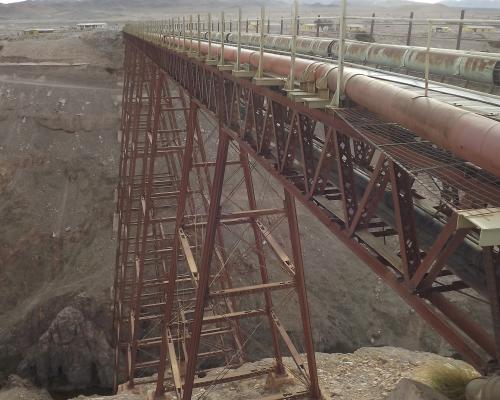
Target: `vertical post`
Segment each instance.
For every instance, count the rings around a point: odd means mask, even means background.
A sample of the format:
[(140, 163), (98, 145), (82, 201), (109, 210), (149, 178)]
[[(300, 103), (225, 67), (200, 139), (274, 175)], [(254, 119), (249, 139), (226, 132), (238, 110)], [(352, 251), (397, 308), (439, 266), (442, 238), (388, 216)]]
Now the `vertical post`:
[[(269, 324), (271, 329), (272, 341), (275, 357), (277, 374), (281, 375), (285, 373), (285, 369), (283, 365), (282, 354), (280, 348), (278, 333), (272, 317), (273, 307), (273, 302), (271, 293), (268, 291), (264, 292), (267, 316), (269, 320)], [(257, 210), (257, 203), (248, 154), (240, 148), (240, 160), (243, 171), (249, 208), (252, 210)], [(264, 238), (258, 227), (257, 219), (252, 219), (251, 223), (254, 237), (262, 283), (267, 284), (269, 281), (269, 275), (267, 270), (266, 259), (264, 255), (264, 250), (263, 246)]]
[(170, 48), (175, 48), (175, 32), (174, 25), (175, 23), (173, 18), (170, 18), (170, 24), (169, 28), (170, 34)]
[[(194, 139), (197, 119), (197, 105), (191, 98), (186, 136), (186, 140), (184, 153), (182, 157), (182, 169), (178, 205), (176, 211), (176, 218), (172, 249), (172, 255), (170, 259), (170, 269), (166, 272), (165, 281), (169, 282), (166, 291), (166, 303), (163, 310), (163, 323), (166, 324), (171, 320), (175, 293), (175, 282), (177, 275), (177, 265), (179, 254), (179, 231), (182, 226), (184, 218), (188, 192), (190, 171), (192, 167)], [(164, 383), (164, 378), (166, 366), (167, 350), (167, 329), (166, 325), (162, 332), (160, 352), (160, 358), (158, 370), (158, 376), (155, 395), (159, 397), (165, 392)]]
[(287, 84), (287, 88), (290, 90), (294, 90), (295, 84), (294, 86), (295, 80), (295, 63), (296, 43), (297, 35), (298, 13), (298, 0), (294, 0), (292, 7), (291, 35), (292, 36), (291, 49), (291, 64), (290, 73)]
[(296, 210), (295, 201), (293, 197), (287, 189), (284, 190), (285, 198), (285, 210), (288, 220), (290, 237), (293, 256), (293, 261), (295, 268), (295, 273), (294, 277), (303, 327), (304, 337), (304, 345), (306, 349), (310, 383), (310, 394), (312, 398), (319, 399), (321, 395), (319, 387), (317, 369), (313, 341), (305, 282), (304, 268), (302, 254), (299, 228)]
[(318, 15), (316, 22), (316, 37), (319, 37), (320, 29), (320, 15)]
[(220, 32), (220, 21), (218, 21), (217, 24), (217, 32)]
[(297, 14), (296, 32), (296, 35), (299, 36), (300, 34), (300, 18)]
[(165, 44), (167, 28), (167, 22), (168, 21), (165, 20), (161, 21), (160, 32), (160, 42), (164, 44), (163, 45)]
[(410, 19), (408, 27), (408, 32), (407, 36), (406, 45), (409, 46), (411, 45), (411, 40), (413, 24), (414, 12), (412, 11), (409, 18)]
[(170, 40), (169, 41), (170, 31), (170, 22), (169, 20), (165, 20), (164, 25), (164, 31), (163, 29), (164, 34), (163, 39), (165, 46), (166, 47), (167, 47), (168, 49)]
[[(136, 364), (139, 344), (139, 319), (143, 286), (144, 266), (146, 254), (147, 238), (150, 227), (151, 194), (153, 189), (152, 183), (154, 171), (154, 163), (156, 152), (158, 121), (158, 111), (161, 105), (161, 96), (159, 96), (159, 89), (164, 75), (153, 73), (151, 76), (150, 89), (147, 95), (148, 99), (147, 116), (146, 126), (147, 132), (151, 134), (145, 140), (142, 158), (141, 162), (142, 166), (142, 181), (140, 191), (143, 205), (142, 210), (142, 224), (138, 222), (135, 241), (135, 257), (136, 275), (132, 294), (130, 319), (131, 327), (131, 339), (129, 372), (129, 388), (134, 387), (134, 377), (133, 373)], [(142, 100), (137, 106), (142, 107)], [(139, 118), (135, 124), (138, 128)]]
[(221, 42), (220, 49), (220, 54), (219, 65), (222, 66), (225, 64), (224, 53), (224, 38), (225, 32), (224, 34), (225, 28), (224, 30), (225, 24), (225, 20), (224, 11), (221, 12), (220, 20), (221, 32), (220, 30), (221, 39), (220, 44)]
[(163, 21), (159, 20), (156, 24), (156, 43), (161, 47), (163, 28)]
[[(456, 46), (456, 50), (460, 50), (462, 37), (463, 29), (463, 23), (461, 22), (459, 25), (458, 29), (457, 42)], [(465, 17), (465, 9), (462, 9), (460, 19), (463, 20)]]
[(258, 67), (257, 76), (259, 78), (261, 78), (263, 74), (263, 58), (264, 38), (264, 29), (263, 29), (265, 18), (265, 9), (263, 5), (261, 8), (261, 27), (260, 38), (259, 59), (259, 63)]
[(178, 49), (181, 49), (182, 41), (182, 37), (181, 24), (181, 20), (179, 16), (178, 19), (178, 26), (177, 28), (179, 32)]
[(283, 31), (284, 23), (283, 17), (281, 17), (280, 24), (280, 35), (283, 35)]
[(211, 264), (215, 242), (216, 231), (220, 216), (220, 204), (222, 192), (229, 145), (229, 137), (219, 124), (219, 141), (216, 160), (212, 189), (210, 196), (210, 203), (207, 220), (205, 238), (202, 251), (199, 279), (191, 335), (189, 342), (187, 366), (185, 376), (185, 383), (183, 396), (183, 400), (191, 400), (197, 360), (205, 304), (208, 288)]
[(259, 33), (259, 19), (256, 19), (256, 33)]
[(241, 18), (242, 14), (241, 7), (239, 7), (238, 10), (237, 34), (238, 35), (237, 40), (237, 49), (236, 62), (234, 66), (234, 70), (237, 71), (241, 70), (240, 66), (240, 62), (241, 42)]
[(183, 51), (186, 51), (186, 37), (185, 22), (185, 18), (183, 15), (182, 20), (182, 27), (183, 45)]
[(200, 18), (200, 14), (198, 14), (197, 17), (197, 25), (198, 23), (197, 30), (197, 34), (198, 38), (197, 49), (198, 57), (202, 56), (201, 55), (201, 27)]
[(483, 250), (488, 292), (493, 323), (493, 329), (496, 352), (497, 364), (500, 360), (500, 282), (497, 273), (497, 267), (498, 263), (493, 260), (493, 247), (485, 247)]
[(168, 47), (172, 47), (174, 42), (173, 20), (171, 17), (169, 20), (169, 24), (168, 28), (170, 40), (169, 41), (170, 46)]
[[(207, 60), (211, 60), (211, 46), (212, 42), (211, 37), (212, 30), (210, 28), (208, 31), (208, 47), (207, 56)], [(211, 13), (208, 13), (208, 26), (210, 27), (212, 26)]]
[(248, 33), (249, 29), (249, 20), (247, 17), (246, 22), (246, 33)]
[(431, 50), (432, 30), (432, 23), (429, 19), (428, 23), (427, 38), (426, 56), (425, 59), (425, 95), (427, 98), (428, 94), (429, 81), (430, 69), (430, 54)]
[(193, 50), (193, 19), (191, 14), (189, 17), (190, 39), (190, 43), (189, 52), (192, 52)]
[(173, 18), (171, 18), (170, 21), (170, 25), (171, 35), (172, 39), (171, 48), (174, 49), (176, 45), (175, 38), (176, 40), (175, 31), (175, 22)]
[(374, 33), (375, 22), (375, 18), (376, 14), (374, 13), (373, 12), (372, 16), (370, 28), (370, 37), (373, 37)]
[(339, 23), (340, 32), (339, 45), (338, 63), (337, 76), (337, 85), (335, 93), (333, 100), (335, 107), (340, 107), (341, 103), (342, 95), (343, 76), (344, 64), (345, 40), (346, 26), (346, 12), (347, 2), (346, 0), (342, 0), (341, 5), (341, 13)]

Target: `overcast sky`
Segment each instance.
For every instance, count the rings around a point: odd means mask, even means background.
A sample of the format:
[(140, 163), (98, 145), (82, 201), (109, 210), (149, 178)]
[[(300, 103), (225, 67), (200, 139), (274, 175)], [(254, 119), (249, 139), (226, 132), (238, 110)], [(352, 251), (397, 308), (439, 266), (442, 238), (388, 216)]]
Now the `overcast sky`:
[[(439, 1), (440, 0), (414, 0), (412, 1), (427, 3), (435, 3)], [(12, 3), (22, 1), (24, 0), (0, 0), (0, 3)]]

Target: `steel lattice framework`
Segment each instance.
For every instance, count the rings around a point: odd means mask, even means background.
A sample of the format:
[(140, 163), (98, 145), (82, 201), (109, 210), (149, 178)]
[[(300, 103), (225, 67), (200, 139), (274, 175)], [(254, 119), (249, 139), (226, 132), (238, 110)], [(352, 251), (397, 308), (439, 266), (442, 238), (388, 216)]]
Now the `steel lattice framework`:
[[(291, 374), (303, 382), (303, 389), (268, 398), (320, 397), (304, 277), (304, 269), (295, 201), (299, 202), (357, 255), (470, 363), (485, 372), (497, 368), (500, 352), (500, 314), (496, 248), (473, 246), (483, 259), (484, 280), (476, 284), (456, 261), (477, 237), (475, 226), (456, 227), (461, 211), (500, 206), (500, 189), (494, 176), (478, 172), (449, 153), (419, 139), (413, 133), (355, 106), (327, 112), (311, 109), (288, 98), (282, 89), (265, 87), (213, 66), (194, 54), (130, 32), (124, 33), (126, 45), (122, 124), (122, 145), (117, 210), (119, 240), (116, 260), (114, 320), (116, 353), (115, 386), (123, 379), (130, 386), (156, 382), (155, 394), (160, 397), (166, 390), (185, 400), (193, 397), (193, 389), (268, 374), (276, 379)], [(492, 313), (492, 326), (482, 327), (451, 301), (450, 294), (474, 290), (487, 301)], [(253, 370), (236, 369), (246, 361), (246, 351), (254, 339), (256, 330), (272, 344), (266, 349), (274, 359), (274, 364)], [(293, 297), (297, 300), (303, 331), (300, 347), (292, 341), (279, 318), (279, 309)], [(433, 207), (434, 231), (423, 239), (418, 232), (424, 208)], [(273, 179), (273, 196), (259, 197), (261, 177), (254, 179), (259, 173)], [(291, 355), (297, 370), (292, 370), (282, 362), (283, 351)], [(303, 348), (306, 360), (298, 352)]]

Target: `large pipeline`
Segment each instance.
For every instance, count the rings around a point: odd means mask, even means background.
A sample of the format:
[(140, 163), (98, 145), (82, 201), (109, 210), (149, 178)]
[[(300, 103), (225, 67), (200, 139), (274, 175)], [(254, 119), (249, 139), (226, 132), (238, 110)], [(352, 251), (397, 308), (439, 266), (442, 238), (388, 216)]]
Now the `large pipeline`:
[[(453, 50), (432, 48), (430, 53), (429, 60), (429, 73), (434, 74), (493, 85), (500, 85), (500, 56), (486, 53), (482, 54)], [(427, 49), (422, 47), (363, 42), (347, 40), (344, 57), (345, 61), (365, 65), (365, 64), (390, 68), (402, 68), (421, 73), (425, 72)], [(296, 38), (296, 51), (300, 54), (329, 58), (338, 58), (339, 44), (337, 39), (314, 37), (301, 37)], [(292, 36), (267, 34), (264, 38), (264, 48), (282, 51), (291, 51)], [(252, 33), (241, 33), (241, 45), (260, 46), (260, 35)], [(237, 43), (238, 35), (230, 32), (226, 37), (226, 41), (233, 44)], [(221, 35), (213, 33), (211, 37), (220, 42)], [(206, 39), (207, 33), (203, 35)]]
[[(419, 95), (386, 82), (366, 76), (349, 68), (345, 68), (342, 85), (346, 96), (355, 102), (385, 119), (399, 124), (423, 138), (432, 142), (438, 146), (448, 150), (457, 156), (495, 175), (500, 177), (500, 123), (496, 121), (425, 96)], [(333, 93), (336, 89), (338, 73), (336, 65), (328, 63), (296, 58), (295, 63), (295, 77), (312, 82), (323, 82)], [(263, 70), (267, 73), (284, 77), (289, 75), (291, 64), (291, 57), (264, 52), (263, 57)], [(240, 62), (257, 68), (259, 64), (259, 52), (241, 48)], [(226, 62), (236, 62), (237, 47), (225, 45), (224, 56)], [(211, 52), (214, 57), (220, 55), (220, 45), (212, 43)], [(200, 42), (200, 49), (203, 54), (208, 53), (208, 43)], [(199, 44), (193, 40), (194, 51)], [(188, 40), (186, 46), (191, 45)]]

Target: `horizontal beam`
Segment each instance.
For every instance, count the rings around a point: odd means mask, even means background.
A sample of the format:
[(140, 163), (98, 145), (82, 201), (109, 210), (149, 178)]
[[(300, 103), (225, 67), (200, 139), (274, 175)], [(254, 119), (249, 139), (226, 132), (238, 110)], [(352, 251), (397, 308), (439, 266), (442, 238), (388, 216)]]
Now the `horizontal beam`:
[(193, 387), (197, 388), (199, 387), (210, 386), (214, 384), (218, 384), (227, 383), (240, 380), (249, 379), (268, 374), (274, 370), (274, 368), (264, 368), (260, 369), (253, 369), (250, 371), (234, 371), (226, 370), (229, 372), (217, 374), (217, 372), (213, 375), (208, 375), (202, 378), (198, 378), (194, 380), (194, 385)]
[(218, 297), (235, 296), (247, 294), (277, 290), (283, 289), (290, 288), (294, 286), (294, 282), (290, 281), (283, 281), (285, 282), (280, 282), (261, 284), (243, 287), (226, 289), (222, 290), (213, 291), (209, 293), (209, 297), (213, 298)]

